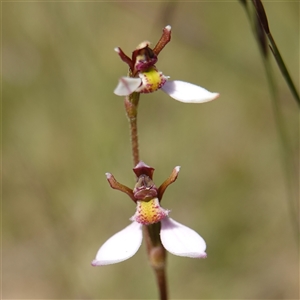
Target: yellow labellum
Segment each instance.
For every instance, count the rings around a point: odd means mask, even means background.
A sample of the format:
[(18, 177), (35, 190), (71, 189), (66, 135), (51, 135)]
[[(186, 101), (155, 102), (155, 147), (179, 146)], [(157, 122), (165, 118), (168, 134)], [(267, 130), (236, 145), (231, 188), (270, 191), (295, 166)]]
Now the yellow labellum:
[(169, 211), (164, 209), (160, 206), (158, 198), (154, 198), (148, 201), (137, 201), (137, 207), (135, 215), (131, 219), (135, 221), (142, 224), (147, 225), (159, 222), (161, 220), (167, 216)]
[(140, 71), (139, 76), (142, 80), (142, 84), (136, 91), (136, 92), (145, 93), (150, 93), (156, 91), (162, 87), (168, 78), (165, 76), (154, 67), (150, 67), (147, 71), (141, 72)]

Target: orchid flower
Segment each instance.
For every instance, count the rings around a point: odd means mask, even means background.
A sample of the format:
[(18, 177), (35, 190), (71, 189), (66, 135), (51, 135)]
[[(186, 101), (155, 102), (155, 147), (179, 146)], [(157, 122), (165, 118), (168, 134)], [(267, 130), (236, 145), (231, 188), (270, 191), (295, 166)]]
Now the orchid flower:
[(109, 173), (105, 174), (112, 188), (117, 189), (128, 194), (136, 204), (136, 212), (130, 219), (132, 223), (108, 239), (101, 247), (97, 253), (95, 258), (92, 262), (92, 266), (99, 266), (117, 263), (128, 259), (134, 255), (140, 247), (143, 239), (142, 227), (151, 225), (160, 222), (160, 239), (163, 246), (166, 250), (175, 255), (196, 258), (206, 258), (206, 244), (203, 238), (195, 231), (175, 221), (168, 216), (170, 211), (165, 209), (160, 206), (161, 199), (164, 192), (169, 185), (176, 180), (180, 169), (180, 166), (175, 167), (169, 178), (157, 189), (152, 180), (153, 173), (154, 169), (140, 161), (134, 169), (133, 169), (137, 177), (137, 182), (133, 190), (121, 184)]
[(121, 77), (117, 86), (114, 91), (115, 94), (119, 96), (128, 96), (134, 92), (143, 93), (150, 93), (160, 89), (176, 100), (187, 103), (204, 103), (215, 99), (220, 95), (217, 93), (213, 93), (199, 86), (187, 82), (175, 80), (176, 81), (168, 81), (169, 77), (162, 74), (162, 72), (158, 71), (155, 65), (158, 59), (157, 57), (159, 53), (170, 40), (171, 38), (171, 26), (166, 26), (163, 31), (163, 35), (153, 50), (149, 47), (150, 43), (147, 41), (141, 43), (132, 54), (132, 60), (118, 47), (115, 50), (123, 61), (127, 63), (129, 67), (129, 77)]

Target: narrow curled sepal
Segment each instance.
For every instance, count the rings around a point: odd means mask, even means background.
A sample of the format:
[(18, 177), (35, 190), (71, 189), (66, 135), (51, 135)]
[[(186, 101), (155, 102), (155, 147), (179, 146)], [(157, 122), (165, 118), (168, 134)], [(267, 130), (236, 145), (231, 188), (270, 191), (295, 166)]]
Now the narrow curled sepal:
[(127, 194), (135, 203), (136, 201), (136, 199), (134, 197), (133, 190), (128, 187), (120, 183), (116, 180), (112, 174), (108, 173), (105, 174), (110, 185), (113, 189), (116, 189)]
[(156, 55), (158, 55), (164, 47), (168, 44), (171, 39), (171, 27), (172, 26), (168, 25), (163, 29), (163, 33), (160, 39), (154, 48), (153, 51)]
[(129, 67), (132, 71), (133, 67), (133, 63), (131, 59), (124, 53), (120, 47), (117, 47), (114, 49), (116, 53), (120, 56), (121, 60), (125, 62)]
[(177, 179), (179, 171), (180, 171), (180, 166), (176, 166), (173, 170), (171, 174), (168, 179), (165, 180), (158, 189), (158, 199), (161, 200), (164, 193), (167, 187), (171, 184)]

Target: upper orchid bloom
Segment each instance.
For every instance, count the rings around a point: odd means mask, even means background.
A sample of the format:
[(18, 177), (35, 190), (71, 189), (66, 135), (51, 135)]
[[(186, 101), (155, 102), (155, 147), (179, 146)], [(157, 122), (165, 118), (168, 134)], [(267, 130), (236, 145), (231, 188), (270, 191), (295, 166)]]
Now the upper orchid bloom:
[(137, 205), (135, 214), (130, 219), (132, 223), (106, 241), (101, 247), (92, 263), (93, 266), (99, 266), (117, 263), (128, 259), (134, 255), (140, 247), (142, 242), (142, 226), (161, 222), (160, 237), (162, 244), (166, 250), (175, 255), (196, 258), (206, 258), (206, 243), (202, 237), (195, 231), (179, 223), (168, 217), (170, 211), (162, 208), (160, 205), (161, 198), (168, 185), (175, 181), (178, 175), (180, 167), (175, 167), (169, 178), (157, 189), (152, 180), (152, 177), (154, 169), (141, 162), (133, 169), (137, 177), (137, 182), (133, 190), (117, 182), (111, 174), (107, 173), (106, 176), (112, 188), (120, 190), (128, 194)]
[(129, 77), (121, 77), (114, 93), (119, 96), (128, 96), (134, 92), (143, 93), (150, 93), (160, 89), (176, 100), (187, 103), (204, 103), (215, 99), (220, 95), (217, 93), (213, 93), (199, 86), (187, 82), (179, 81), (168, 81), (169, 77), (162, 74), (162, 72), (158, 71), (155, 65), (158, 59), (157, 57), (159, 53), (171, 39), (171, 26), (166, 26), (163, 31), (162, 37), (153, 49), (149, 48), (150, 43), (146, 41), (140, 44), (132, 54), (131, 60), (118, 46), (115, 50), (123, 61), (127, 63), (129, 67)]

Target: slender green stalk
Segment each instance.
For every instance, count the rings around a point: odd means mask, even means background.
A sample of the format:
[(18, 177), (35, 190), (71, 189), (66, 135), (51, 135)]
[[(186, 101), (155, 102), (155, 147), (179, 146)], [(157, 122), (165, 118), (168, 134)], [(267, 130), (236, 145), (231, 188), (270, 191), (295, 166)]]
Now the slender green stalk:
[(273, 77), (270, 63), (267, 59), (263, 59), (265, 69), (269, 85), (270, 92), (272, 98), (273, 110), (276, 122), (277, 130), (279, 136), (281, 156), (282, 156), (282, 163), (284, 170), (285, 175), (284, 177), (286, 182), (285, 182), (289, 211), (291, 218), (293, 227), (296, 235), (296, 239), (298, 240), (299, 228), (299, 222), (297, 214), (297, 210), (293, 200), (294, 199), (293, 192), (293, 177), (294, 171), (290, 145), (288, 140), (286, 131), (284, 123), (284, 118), (280, 108), (278, 96), (275, 83)]
[[(298, 219), (296, 205), (294, 204), (293, 187), (293, 174), (295, 173), (293, 161), (291, 153), (292, 153), (285, 127), (284, 117), (280, 108), (280, 103), (274, 79), (272, 73), (271, 65), (269, 60), (268, 51), (264, 44), (265, 36), (268, 37), (271, 44), (271, 49), (282, 72), (285, 79), (289, 82), (289, 86), (292, 91), (294, 96), (300, 105), (299, 96), (295, 88), (275, 43), (269, 30), (269, 27), (267, 22), (267, 18), (262, 5), (261, 1), (254, 1), (255, 10), (253, 6), (244, 5), (247, 15), (255, 36), (258, 43), (267, 78), (272, 101), (273, 110), (279, 138), (280, 150), (282, 159), (282, 163), (284, 171), (285, 184), (289, 209), (293, 228), (295, 232), (297, 241), (298, 239), (299, 221)], [(262, 33), (264, 37), (261, 36)]]
[[(289, 73), (281, 55), (279, 50), (271, 33), (270, 28), (268, 23), (268, 19), (262, 2), (261, 0), (252, 0), (253, 6), (255, 12), (253, 15), (253, 20), (260, 23), (260, 27), (267, 37), (269, 41), (269, 46), (272, 51), (272, 55), (273, 54), (284, 79), (286, 80), (288, 86), (298, 105), (300, 106), (300, 100), (299, 95), (297, 91)], [(248, 8), (245, 5), (246, 9)], [(254, 14), (256, 14), (256, 18), (255, 16)]]
[(268, 33), (267, 36), (270, 43), (270, 47), (278, 65), (282, 73), (282, 74), (286, 81), (298, 105), (300, 106), (300, 98), (295, 86), (285, 65), (281, 55), (280, 54), (279, 50), (271, 33)]

